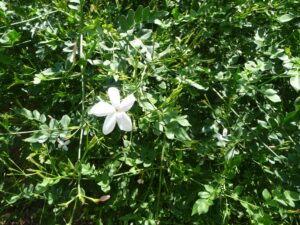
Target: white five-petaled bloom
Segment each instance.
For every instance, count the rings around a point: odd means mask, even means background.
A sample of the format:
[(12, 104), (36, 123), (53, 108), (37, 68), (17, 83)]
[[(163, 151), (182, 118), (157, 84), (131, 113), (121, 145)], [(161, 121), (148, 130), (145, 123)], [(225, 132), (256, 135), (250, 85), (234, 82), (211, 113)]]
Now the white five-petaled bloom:
[(120, 100), (120, 94), (118, 89), (114, 87), (112, 87), (108, 89), (108, 95), (110, 99), (111, 104), (104, 102), (101, 101), (96, 104), (92, 107), (88, 113), (99, 117), (103, 117), (106, 116), (102, 130), (105, 136), (106, 135), (110, 133), (114, 130), (116, 123), (117, 123), (120, 129), (124, 131), (131, 131), (132, 129), (132, 122), (130, 118), (126, 113), (129, 109), (130, 110), (136, 100), (133, 94), (130, 95), (125, 98), (121, 101)]

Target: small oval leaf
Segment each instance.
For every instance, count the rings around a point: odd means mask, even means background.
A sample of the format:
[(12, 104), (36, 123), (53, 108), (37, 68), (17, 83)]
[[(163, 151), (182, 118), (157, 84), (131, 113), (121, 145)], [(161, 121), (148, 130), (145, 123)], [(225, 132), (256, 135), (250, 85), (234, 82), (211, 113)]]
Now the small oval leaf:
[(295, 18), (293, 15), (289, 14), (285, 14), (281, 16), (276, 19), (277, 21), (281, 23), (285, 23), (290, 21)]

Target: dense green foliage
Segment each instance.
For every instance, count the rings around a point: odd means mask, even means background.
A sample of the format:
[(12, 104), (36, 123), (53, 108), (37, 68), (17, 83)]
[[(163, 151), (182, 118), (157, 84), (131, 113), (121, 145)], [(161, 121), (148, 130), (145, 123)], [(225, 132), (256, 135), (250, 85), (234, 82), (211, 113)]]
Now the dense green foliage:
[[(300, 131), (300, 97), (300, 0), (199, 1), (177, 0), (153, 1), (56, 0), (52, 1), (40, 0), (25, 1), (19, 0), (0, 0), (0, 224), (154, 224), (200, 224), (300, 224)], [(108, 87), (118, 87), (123, 97), (133, 93), (137, 100), (129, 112), (133, 124), (133, 131), (125, 132), (117, 128), (107, 136), (102, 133), (104, 119), (89, 115), (88, 111), (96, 102), (108, 100), (107, 91)]]

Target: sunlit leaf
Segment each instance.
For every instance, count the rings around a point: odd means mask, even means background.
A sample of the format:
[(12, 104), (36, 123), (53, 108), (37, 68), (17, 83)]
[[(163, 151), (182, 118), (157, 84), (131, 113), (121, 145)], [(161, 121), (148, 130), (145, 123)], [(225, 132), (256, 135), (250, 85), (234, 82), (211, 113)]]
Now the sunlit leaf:
[(277, 21), (281, 23), (285, 23), (290, 21), (295, 18), (293, 15), (289, 14), (285, 14), (277, 18)]

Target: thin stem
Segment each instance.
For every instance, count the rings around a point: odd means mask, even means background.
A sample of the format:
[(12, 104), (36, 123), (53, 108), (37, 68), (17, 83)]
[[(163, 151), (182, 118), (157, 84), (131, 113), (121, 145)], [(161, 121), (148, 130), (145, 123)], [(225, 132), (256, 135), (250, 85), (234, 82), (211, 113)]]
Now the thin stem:
[[(41, 15), (25, 20), (9, 24), (9, 26), (13, 26), (22, 24), (33, 21), (34, 20), (50, 15), (55, 13), (59, 11), (60, 10), (55, 10), (53, 11), (52, 11), (48, 13)], [(8, 26), (3, 26), (1, 27), (0, 28), (1, 29), (5, 28)]]
[(68, 225), (72, 225), (74, 216), (75, 214), (76, 209), (77, 205), (77, 199), (76, 197), (74, 204), (74, 206), (72, 212), (71, 217), (68, 223), (66, 224)]
[(260, 208), (260, 206), (255, 205), (247, 201), (237, 198), (233, 197), (230, 195), (225, 194), (223, 195), (234, 200), (238, 201), (242, 203), (249, 204), (247, 205), (253, 206), (251, 207), (258, 209), (256, 208)]
[[(81, 191), (81, 154), (83, 143), (84, 128), (85, 108), (85, 75), (84, 77), (85, 72), (85, 68), (86, 64), (84, 62), (85, 59), (83, 51), (83, 32), (81, 29), (80, 38), (79, 49), (80, 63), (81, 83), (81, 116), (80, 131), (80, 135), (78, 151), (78, 159), (77, 163), (78, 167), (77, 192), (77, 196), (79, 200), (83, 203)], [(84, 14), (83, 7), (86, 1), (82, 0), (80, 2), (80, 28), (84, 28)], [(74, 208), (72, 215), (72, 219), (73, 218), (76, 207), (77, 199), (76, 197)]]
[[(56, 128), (52, 129), (40, 129), (28, 131), (13, 132), (5, 133), (0, 133), (0, 136), (5, 135), (15, 135), (28, 134), (37, 132), (42, 131), (49, 131), (47, 132), (55, 131), (59, 131), (62, 129)], [(73, 127), (64, 128), (64, 130), (75, 130), (79, 128), (78, 126), (71, 126)]]
[[(163, 145), (161, 155), (160, 164), (159, 179), (159, 183), (157, 196), (157, 200), (156, 213), (155, 220), (157, 220), (159, 216), (159, 212), (160, 200), (161, 191), (162, 181), (162, 175), (163, 169), (162, 165), (164, 160), (164, 157), (165, 145)], [(162, 143), (166, 143), (166, 141), (164, 137), (164, 142)]]
[[(83, 138), (84, 128), (83, 130), (84, 122), (84, 116), (85, 108), (84, 104), (85, 100), (85, 88), (84, 71), (84, 67), (85, 66), (81, 65), (81, 95), (82, 93), (81, 100), (81, 119), (80, 130), (81, 128), (80, 137), (78, 153), (78, 161), (82, 160), (81, 159), (81, 152), (82, 148)], [(80, 57), (82, 60), (83, 56), (83, 34), (81, 34), (80, 37)]]
[(40, 225), (42, 224), (42, 221), (45, 209), (46, 204), (46, 200), (44, 200), (43, 208), (42, 211), (39, 222)]
[[(83, 141), (84, 126), (84, 122), (85, 106), (84, 107), (85, 99), (85, 81), (84, 76), (85, 66), (86, 65), (81, 62), (80, 68), (81, 78), (81, 119), (80, 130), (81, 128), (79, 145), (78, 154), (78, 162), (80, 162), (81, 158), (82, 145)], [(84, 16), (83, 7), (85, 2), (86, 1), (82, 0), (80, 2), (80, 27), (82, 28), (84, 25)], [(83, 47), (83, 32), (81, 31), (80, 37), (79, 52), (80, 60), (84, 60)]]

